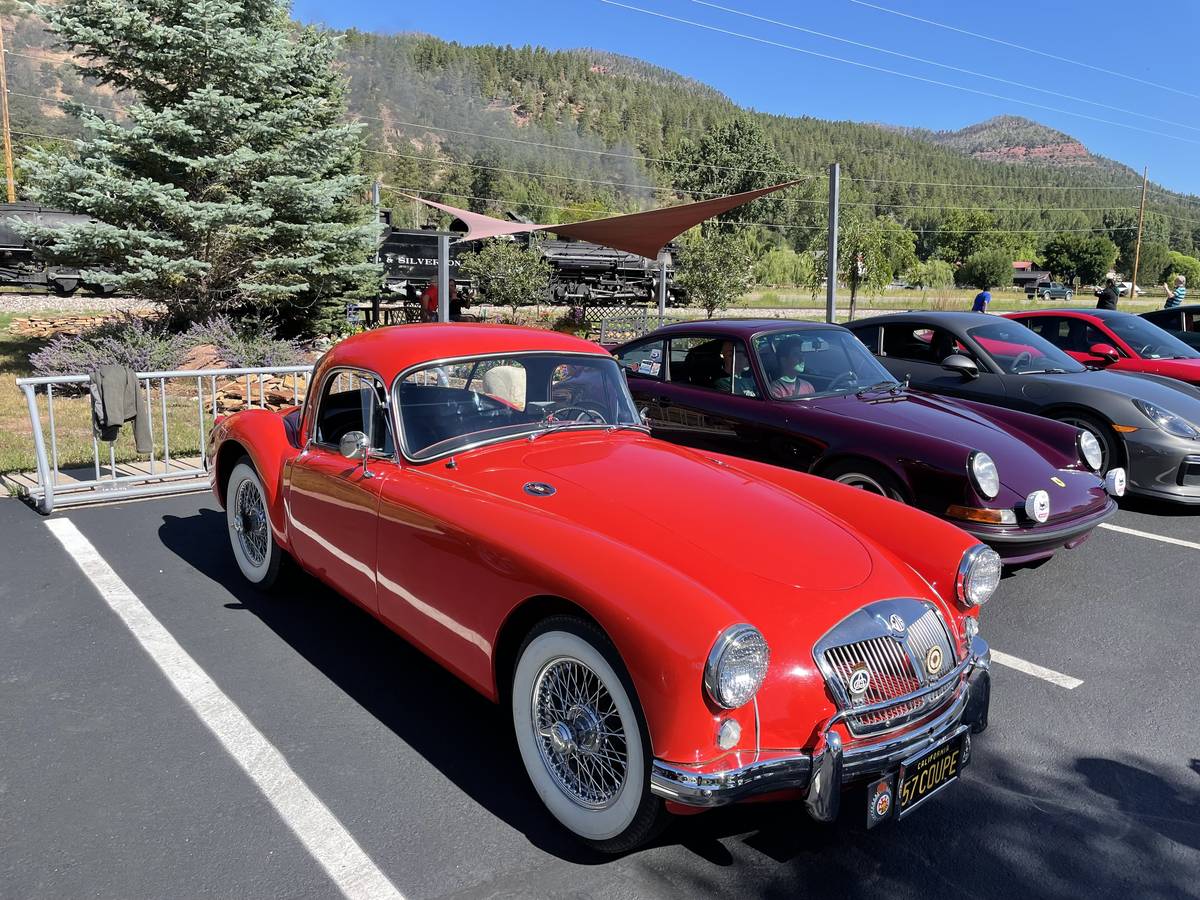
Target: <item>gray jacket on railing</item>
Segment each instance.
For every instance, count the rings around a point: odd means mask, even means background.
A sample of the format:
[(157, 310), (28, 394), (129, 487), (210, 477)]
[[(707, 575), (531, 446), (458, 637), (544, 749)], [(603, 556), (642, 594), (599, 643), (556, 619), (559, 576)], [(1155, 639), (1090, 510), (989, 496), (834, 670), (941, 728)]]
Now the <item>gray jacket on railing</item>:
[(139, 388), (136, 373), (131, 369), (118, 365), (103, 365), (91, 374), (90, 388), (92, 403), (94, 433), (100, 440), (113, 441), (117, 439), (121, 425), (132, 419), (137, 453), (148, 453), (152, 451), (153, 445), (144, 397)]

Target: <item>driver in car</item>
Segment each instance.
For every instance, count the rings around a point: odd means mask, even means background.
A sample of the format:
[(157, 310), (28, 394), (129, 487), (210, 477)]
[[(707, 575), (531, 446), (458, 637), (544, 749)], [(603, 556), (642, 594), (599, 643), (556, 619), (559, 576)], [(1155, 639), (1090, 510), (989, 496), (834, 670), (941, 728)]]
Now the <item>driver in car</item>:
[(769, 391), (774, 399), (786, 399), (815, 393), (814, 386), (808, 381), (798, 376), (804, 369), (803, 341), (797, 337), (790, 337), (780, 342), (776, 347), (776, 356), (779, 361), (781, 374), (769, 384)]

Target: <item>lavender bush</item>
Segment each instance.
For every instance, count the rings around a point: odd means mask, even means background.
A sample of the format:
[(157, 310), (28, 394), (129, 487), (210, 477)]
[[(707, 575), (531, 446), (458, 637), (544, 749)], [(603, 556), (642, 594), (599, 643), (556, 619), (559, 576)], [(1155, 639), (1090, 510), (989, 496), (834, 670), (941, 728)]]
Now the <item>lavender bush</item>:
[(298, 344), (277, 338), (273, 330), (267, 326), (239, 327), (227, 317), (217, 317), (202, 323), (195, 323), (185, 333), (170, 333), (161, 321), (134, 316), (125, 316), (102, 324), (79, 335), (58, 337), (29, 357), (31, 365), (37, 375), (87, 374), (106, 364), (118, 364), (140, 371), (168, 370), (177, 368), (193, 348), (202, 345), (213, 345), (219, 357), (232, 367), (282, 366), (303, 362), (303, 352)]

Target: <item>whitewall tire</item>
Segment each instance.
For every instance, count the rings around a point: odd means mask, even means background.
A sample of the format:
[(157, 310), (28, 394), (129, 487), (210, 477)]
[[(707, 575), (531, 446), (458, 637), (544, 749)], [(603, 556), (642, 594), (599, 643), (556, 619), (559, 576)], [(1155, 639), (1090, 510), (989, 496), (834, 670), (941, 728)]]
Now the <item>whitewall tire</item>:
[(534, 788), (549, 811), (565, 827), (594, 848), (608, 853), (625, 852), (650, 840), (667, 821), (662, 801), (649, 792), (650, 748), (643, 717), (630, 680), (608, 637), (592, 623), (569, 617), (554, 617), (544, 622), (529, 635), (519, 653), (513, 676), (511, 697), (514, 728), (521, 757)]
[(227, 528), (234, 557), (243, 576), (251, 583), (264, 588), (272, 586), (278, 578), (283, 552), (274, 539), (267, 509), (266, 491), (258, 474), (248, 458), (243, 458), (233, 468), (226, 486), (225, 497)]

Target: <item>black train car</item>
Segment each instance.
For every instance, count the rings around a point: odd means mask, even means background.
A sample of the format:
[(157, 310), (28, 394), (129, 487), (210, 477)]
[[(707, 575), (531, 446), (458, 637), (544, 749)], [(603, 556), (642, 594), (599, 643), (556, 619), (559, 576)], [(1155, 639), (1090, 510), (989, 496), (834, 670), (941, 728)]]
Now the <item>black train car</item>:
[[(657, 302), (658, 263), (639, 256), (585, 241), (550, 239), (544, 238), (537, 243), (552, 270), (547, 301), (568, 305), (625, 305)], [(415, 298), (437, 278), (437, 239), (433, 231), (387, 227), (380, 251), (387, 291)], [(453, 243), (450, 248), (451, 279), (456, 282), (461, 296), (470, 297), (470, 280), (459, 276), (459, 256), (474, 245)], [(674, 269), (668, 265), (668, 304), (676, 300), (670, 284)], [(517, 235), (516, 240), (528, 240), (527, 235)]]
[(78, 268), (46, 264), (37, 252), (14, 227), (13, 218), (50, 227), (58, 227), (89, 222), (90, 217), (45, 207), (30, 202), (0, 203), (0, 284), (47, 288), (61, 295), (69, 295), (82, 286), (95, 293), (105, 295), (113, 292), (112, 286), (82, 281)]

